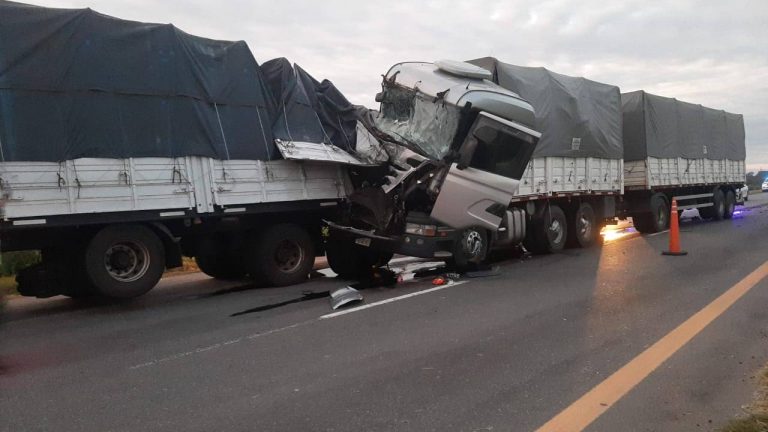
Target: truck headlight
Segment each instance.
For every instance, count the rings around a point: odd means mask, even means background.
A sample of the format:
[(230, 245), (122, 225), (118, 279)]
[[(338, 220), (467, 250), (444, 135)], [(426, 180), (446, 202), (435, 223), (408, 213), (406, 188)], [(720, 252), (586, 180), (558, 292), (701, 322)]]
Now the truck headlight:
[(436, 236), (437, 232), (437, 228), (436, 225), (417, 224), (413, 223), (407, 223), (405, 229), (405, 233), (409, 234), (432, 237)]

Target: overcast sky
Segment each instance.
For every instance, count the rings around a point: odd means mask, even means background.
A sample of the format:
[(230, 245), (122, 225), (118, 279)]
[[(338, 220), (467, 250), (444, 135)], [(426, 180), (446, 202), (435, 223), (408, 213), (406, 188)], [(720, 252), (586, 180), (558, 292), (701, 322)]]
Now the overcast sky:
[(468, 59), (492, 55), (507, 63), (530, 66), (544, 66), (558, 72), (617, 85), (625, 92), (639, 89), (745, 115), (749, 169), (768, 168), (768, 0), (716, 1), (673, 0), (609, 0), (403, 1), (367, 1), (217, 0), (31, 0), (34, 4), (57, 7), (87, 7), (122, 18), (151, 22), (172, 23), (188, 33), (216, 39), (245, 40), (260, 63), (275, 57), (285, 57), (300, 65), (317, 78), (332, 80), (352, 102), (374, 107), (373, 97), (380, 89), (381, 75), (394, 63), (407, 60)]

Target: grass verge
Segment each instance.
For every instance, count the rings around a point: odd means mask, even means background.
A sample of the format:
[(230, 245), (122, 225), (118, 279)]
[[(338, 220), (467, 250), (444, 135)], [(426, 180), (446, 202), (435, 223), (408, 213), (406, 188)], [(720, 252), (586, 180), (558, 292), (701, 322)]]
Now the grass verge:
[(758, 387), (755, 400), (751, 405), (744, 407), (748, 414), (748, 416), (744, 418), (733, 419), (720, 430), (720, 432), (768, 432), (768, 364), (760, 371)]
[(18, 294), (17, 289), (16, 291), (17, 285), (15, 280), (15, 276), (0, 276), (0, 299), (4, 296), (10, 295), (14, 295)]
[(197, 272), (200, 271), (196, 263), (194, 258), (186, 257), (182, 257), (182, 267), (180, 267), (168, 270), (164, 273), (163, 277), (167, 277), (181, 275), (193, 272)]

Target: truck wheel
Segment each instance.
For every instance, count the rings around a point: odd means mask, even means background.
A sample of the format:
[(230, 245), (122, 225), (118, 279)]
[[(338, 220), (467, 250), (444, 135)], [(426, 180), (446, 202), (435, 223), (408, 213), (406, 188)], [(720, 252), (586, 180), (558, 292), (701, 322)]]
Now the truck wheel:
[(42, 261), (54, 269), (61, 288), (61, 294), (74, 299), (86, 298), (97, 294), (97, 291), (87, 276), (85, 269), (84, 259), (85, 253), (85, 245), (81, 244), (71, 245), (71, 249), (63, 249), (59, 248), (47, 249), (41, 251)]
[(348, 241), (344, 241), (338, 238), (331, 236), (326, 241), (325, 247), (328, 264), (332, 271), (340, 277), (344, 279), (356, 279), (369, 273), (373, 267), (378, 267), (386, 265), (391, 259), (393, 255), (391, 252), (378, 251), (356, 245)]
[(666, 199), (663, 194), (657, 193), (650, 198), (650, 212), (634, 214), (632, 215), (634, 227), (640, 232), (646, 234), (660, 232), (666, 230), (669, 226), (670, 211)]
[(307, 280), (315, 260), (314, 245), (310, 236), (304, 228), (294, 224), (287, 223), (275, 225), (253, 236), (245, 256), (245, 266), (252, 278), (272, 286), (285, 286), (299, 283)]
[(219, 279), (228, 280), (239, 279), (245, 276), (246, 271), (242, 261), (242, 256), (226, 239), (206, 238), (198, 244), (195, 260), (201, 271), (207, 275)]
[(450, 265), (455, 267), (459, 270), (465, 270), (475, 265), (482, 263), (486, 259), (489, 248), (487, 230), (477, 227), (473, 227), (464, 230), (458, 236), (454, 244), (453, 255), (451, 259), (445, 261)]
[(732, 219), (735, 209), (736, 202), (735, 193), (729, 189), (725, 194), (724, 213), (723, 217), (726, 219)]
[(568, 227), (568, 245), (576, 247), (587, 248), (593, 245), (596, 241), (599, 234), (599, 227), (597, 227), (595, 213), (593, 207), (588, 203), (581, 203), (576, 210), (571, 216)]
[(85, 266), (86, 274), (98, 293), (107, 297), (122, 299), (132, 298), (145, 294), (157, 284), (165, 269), (165, 254), (162, 242), (149, 228), (139, 225), (111, 225), (98, 232), (90, 241), (85, 252)]
[(709, 207), (705, 207), (701, 209), (700, 214), (703, 218), (710, 218), (714, 220), (722, 220), (725, 216), (726, 210), (725, 195), (721, 189), (717, 188), (713, 193), (712, 202), (713, 206)]
[(563, 211), (558, 205), (548, 205), (540, 209), (534, 217), (528, 230), (524, 244), (527, 249), (538, 254), (543, 254), (556, 252), (560, 251), (564, 248), (568, 234), (567, 220)]

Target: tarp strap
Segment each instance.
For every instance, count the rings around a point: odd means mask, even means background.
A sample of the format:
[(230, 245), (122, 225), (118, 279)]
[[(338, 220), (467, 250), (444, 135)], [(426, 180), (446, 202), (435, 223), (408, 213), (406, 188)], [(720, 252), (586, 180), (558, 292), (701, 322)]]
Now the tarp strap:
[(312, 111), (314, 112), (325, 138), (326, 139), (328, 144), (332, 144), (332, 142), (325, 129), (323, 126), (323, 123), (320, 118), (316, 111)]
[(73, 170), (75, 175), (75, 179), (74, 180), (77, 186), (77, 199), (81, 199), (81, 191), (82, 185), (79, 179), (79, 176), (77, 170), (76, 164), (76, 160), (73, 159), (72, 162)]
[(290, 141), (293, 142), (293, 140), (288, 122), (288, 118), (287, 113), (285, 107), (285, 103), (282, 104), (283, 116), (285, 123), (286, 130)]
[(0, 161), (5, 162), (3, 147), (2, 140), (0, 137)]
[(342, 125), (340, 116), (337, 116), (338, 123), (347, 143), (348, 149), (351, 150), (353, 149), (352, 143), (350, 141), (349, 137), (346, 132), (343, 126)]
[(230, 160), (230, 157), (227, 142), (219, 112), (218, 108), (217, 103), (214, 103), (214, 105), (220, 130), (223, 141), (227, 160)]
[(257, 108), (256, 111), (257, 116), (264, 143), (265, 148), (267, 156), (267, 160), (271, 160), (271, 155), (269, 147), (269, 143), (268, 143), (261, 117), (259, 108)]

